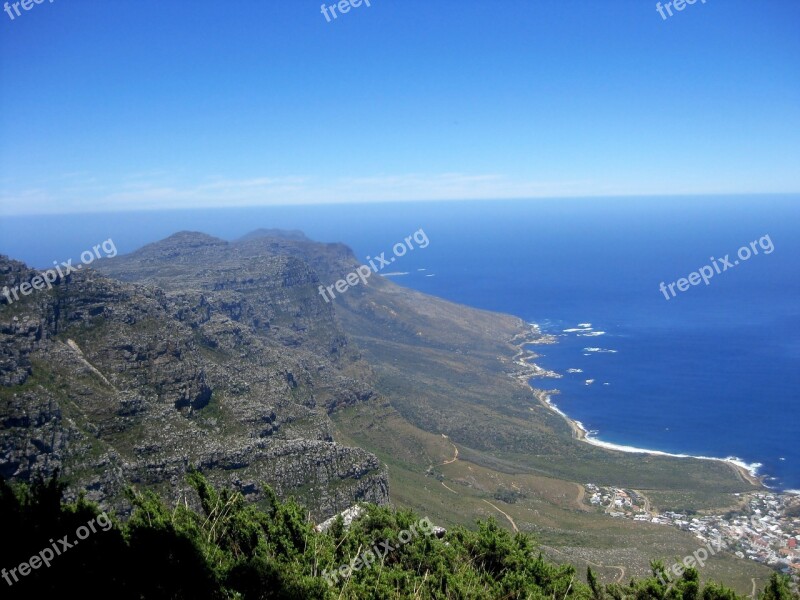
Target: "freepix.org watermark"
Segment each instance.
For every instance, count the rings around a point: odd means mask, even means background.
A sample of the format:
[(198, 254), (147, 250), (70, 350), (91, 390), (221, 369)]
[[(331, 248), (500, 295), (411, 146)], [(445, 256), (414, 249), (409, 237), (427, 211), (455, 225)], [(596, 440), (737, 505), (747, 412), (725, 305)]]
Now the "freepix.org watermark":
[(331, 18), (329, 15), (329, 10), (334, 20), (339, 17), (336, 12), (338, 7), (339, 14), (345, 14), (350, 11), (351, 8), (357, 8), (362, 6), (362, 1), (367, 7), (371, 7), (370, 0), (340, 0), (340, 1), (327, 6), (323, 3), (321, 6), (321, 12), (329, 23), (331, 22)]
[[(423, 229), (419, 229), (411, 235), (407, 236), (403, 242), (399, 242), (393, 246), (392, 251), (395, 255), (387, 260), (384, 252), (374, 258), (366, 256), (369, 266), (362, 265), (335, 283), (326, 287), (322, 285), (318, 286), (319, 293), (327, 303), (335, 297), (334, 289), (341, 294), (348, 289), (361, 283), (366, 284), (373, 271), (377, 273), (385, 267), (395, 262), (396, 258), (404, 256), (409, 250), (413, 251), (415, 249), (412, 241), (416, 242), (419, 248), (424, 249), (429, 245), (429, 240)], [(326, 291), (330, 295), (330, 299), (326, 296)]]
[(381, 563), (388, 553), (397, 549), (419, 536), (420, 530), (424, 535), (429, 536), (434, 533), (434, 526), (426, 516), (418, 522), (414, 524), (407, 530), (402, 530), (398, 535), (397, 546), (392, 546), (389, 540), (385, 540), (365, 551), (351, 560), (349, 564), (345, 564), (329, 572), (326, 568), (322, 574), (329, 586), (334, 586), (340, 575), (346, 580), (351, 576), (353, 571), (358, 571), (362, 568), (373, 566), (379, 557)]
[[(705, 547), (701, 547), (690, 555), (685, 556), (681, 562), (677, 562), (672, 565), (659, 574), (658, 578), (663, 585), (673, 580), (670, 572), (679, 578), (682, 576), (685, 569), (699, 567), (704, 567), (707, 560), (717, 552), (725, 548), (725, 544), (721, 536), (717, 535), (715, 540), (709, 541)], [(764, 526), (756, 515), (750, 517), (750, 526), (753, 532), (760, 534), (764, 531)], [(736, 540), (740, 539), (744, 533), (737, 535)]]
[[(21, 16), (20, 7), (25, 11), (29, 11), (36, 4), (42, 4), (45, 0), (21, 0), (21, 1), (10, 3), (5, 1), (3, 9), (12, 21), (17, 17)], [(51, 3), (55, 0), (48, 0)], [(16, 16), (15, 18), (14, 12)]]
[(110, 238), (100, 244), (93, 246), (92, 250), (83, 251), (80, 256), (82, 264), (72, 266), (72, 258), (65, 262), (53, 261), (56, 269), (49, 269), (35, 276), (28, 282), (24, 282), (12, 288), (3, 287), (2, 293), (8, 304), (19, 300), (19, 294), (26, 296), (31, 294), (33, 290), (52, 289), (52, 285), (60, 278), (64, 278), (73, 272), (81, 269), (83, 265), (89, 265), (96, 259), (103, 258), (100, 253), (101, 248), (107, 257), (112, 258), (118, 253), (113, 240)]
[(681, 292), (687, 291), (689, 287), (699, 285), (701, 281), (709, 285), (711, 278), (737, 266), (742, 261), (746, 261), (759, 254), (759, 248), (766, 254), (771, 254), (774, 250), (774, 245), (769, 235), (764, 235), (759, 240), (750, 242), (749, 246), (742, 246), (737, 253), (738, 258), (731, 261), (728, 254), (718, 259), (710, 257), (712, 265), (706, 265), (691, 273), (685, 278), (681, 278), (667, 285), (662, 281), (659, 286), (660, 289), (667, 301), (676, 296), (675, 287)]
[(679, 577), (683, 576), (684, 569), (693, 568), (697, 566), (704, 567), (705, 563), (709, 556), (713, 556), (722, 549), (722, 540), (719, 536), (716, 540), (711, 541), (704, 547), (700, 548), (690, 555), (687, 555), (680, 563), (676, 562), (658, 575), (658, 579), (661, 581), (662, 585), (666, 585), (666, 582), (672, 579), (670, 572)]
[(18, 574), (23, 577), (28, 575), (33, 570), (39, 569), (43, 564), (47, 567), (51, 567), (51, 561), (57, 556), (77, 545), (80, 540), (84, 540), (89, 537), (90, 533), (97, 533), (96, 524), (105, 532), (110, 530), (113, 524), (105, 512), (90, 520), (86, 525), (79, 526), (74, 534), (79, 539), (70, 543), (68, 534), (56, 542), (51, 538), (49, 541), (52, 546), (44, 549), (16, 567), (7, 571), (4, 567), (0, 572), (0, 574), (10, 587), (19, 580)]
[[(667, 16), (664, 11), (668, 13), (669, 17), (673, 16), (672, 8), (679, 12), (685, 9), (687, 5), (695, 4), (696, 0), (672, 0), (667, 2), (662, 6), (661, 2), (656, 2), (656, 11), (662, 16), (662, 20), (666, 20)], [(702, 4), (706, 4), (706, 0), (700, 0)]]

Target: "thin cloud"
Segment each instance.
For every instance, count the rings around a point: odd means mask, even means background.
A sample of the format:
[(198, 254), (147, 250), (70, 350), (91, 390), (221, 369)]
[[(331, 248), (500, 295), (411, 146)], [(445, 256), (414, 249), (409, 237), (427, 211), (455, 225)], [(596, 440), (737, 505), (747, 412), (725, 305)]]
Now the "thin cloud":
[[(659, 194), (662, 188), (657, 181), (645, 186), (634, 182), (611, 183), (588, 180), (557, 181), (522, 181), (497, 173), (468, 173), (448, 172), (435, 174), (415, 173), (341, 177), (332, 180), (297, 176), (274, 177), (262, 176), (243, 178), (217, 177), (194, 181), (185, 176), (171, 178), (163, 172), (133, 173), (114, 181), (99, 179), (88, 173), (70, 175), (69, 185), (55, 185), (0, 191), (0, 215), (54, 214), (162, 209), (197, 208), (406, 201), (490, 199)], [(729, 193), (735, 190), (719, 189), (709, 185), (703, 190), (686, 188), (685, 193)]]

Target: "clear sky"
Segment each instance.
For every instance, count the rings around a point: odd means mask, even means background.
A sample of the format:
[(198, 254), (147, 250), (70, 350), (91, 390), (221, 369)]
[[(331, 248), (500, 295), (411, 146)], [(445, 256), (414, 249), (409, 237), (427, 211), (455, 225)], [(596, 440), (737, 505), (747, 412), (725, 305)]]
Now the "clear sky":
[(53, 0), (45, 0), (13, 19), (0, 11), (0, 215), (154, 208), (331, 202), (592, 195), (783, 192), (800, 192), (800, 3), (796, 0), (699, 0), (663, 20), (650, 0), (372, 0), (328, 23), (317, 0)]

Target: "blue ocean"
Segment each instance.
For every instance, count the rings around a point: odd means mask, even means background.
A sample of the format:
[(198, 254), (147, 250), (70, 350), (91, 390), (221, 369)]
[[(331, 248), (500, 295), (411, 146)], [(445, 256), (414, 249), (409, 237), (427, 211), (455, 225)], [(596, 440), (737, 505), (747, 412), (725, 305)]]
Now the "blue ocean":
[[(393, 245), (422, 228), (431, 242), (392, 263), (395, 282), (467, 305), (516, 315), (557, 336), (558, 343), (534, 348), (543, 356), (535, 362), (565, 375), (560, 379), (537, 380), (534, 385), (561, 390), (553, 399), (557, 406), (603, 441), (632, 447), (709, 457), (735, 457), (748, 464), (757, 464), (769, 487), (800, 490), (800, 196), (717, 196), (705, 197), (571, 199), (251, 208), (7, 218), (0, 221), (0, 252), (45, 269), (111, 238), (121, 254), (180, 230), (197, 230), (231, 240), (259, 227), (301, 229), (314, 240), (347, 242), (360, 259), (391, 251)], [(707, 284), (678, 283), (705, 265), (714, 270)], [(659, 290), (662, 282), (676, 294)]]

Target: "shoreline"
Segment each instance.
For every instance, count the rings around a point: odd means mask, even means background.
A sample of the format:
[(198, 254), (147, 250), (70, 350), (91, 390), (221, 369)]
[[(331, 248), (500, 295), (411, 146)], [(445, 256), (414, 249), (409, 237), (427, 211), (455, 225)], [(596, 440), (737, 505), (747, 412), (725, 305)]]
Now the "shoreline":
[[(512, 374), (531, 390), (535, 398), (547, 408), (562, 417), (570, 427), (573, 438), (597, 447), (620, 452), (679, 458), (688, 458), (723, 462), (732, 468), (743, 480), (752, 485), (767, 489), (758, 473), (758, 469), (763, 466), (760, 462), (749, 464), (736, 457), (723, 458), (673, 453), (606, 442), (592, 437), (592, 433), (579, 421), (570, 417), (555, 405), (552, 399), (552, 392), (535, 388), (530, 382), (533, 377), (562, 378), (561, 374), (547, 370), (534, 363), (527, 362), (540, 356), (530, 350), (526, 350), (525, 346), (557, 343), (556, 336), (544, 334), (536, 323), (527, 323), (528, 330), (515, 336), (509, 341), (519, 350), (512, 359), (514, 363), (522, 368), (524, 372)], [(530, 334), (537, 337), (533, 340), (525, 339), (520, 343), (515, 343), (518, 338), (529, 338)], [(780, 493), (797, 493), (797, 490), (788, 490)]]

